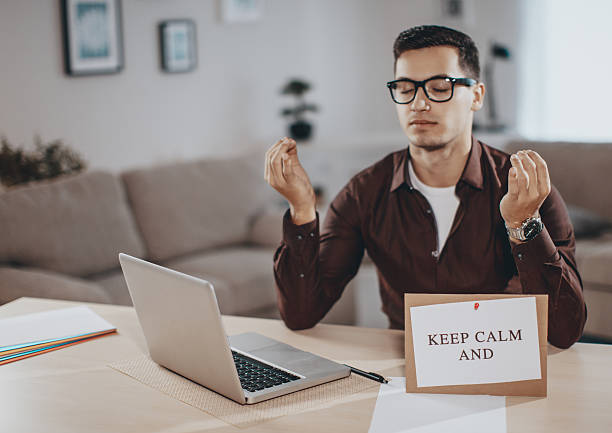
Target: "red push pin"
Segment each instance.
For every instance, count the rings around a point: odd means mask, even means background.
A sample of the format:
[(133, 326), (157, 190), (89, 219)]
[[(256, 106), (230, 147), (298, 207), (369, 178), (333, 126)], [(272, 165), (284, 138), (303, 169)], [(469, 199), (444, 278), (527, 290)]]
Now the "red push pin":
[(479, 304), (477, 301), (474, 305), (474, 309), (477, 310), (479, 308)]

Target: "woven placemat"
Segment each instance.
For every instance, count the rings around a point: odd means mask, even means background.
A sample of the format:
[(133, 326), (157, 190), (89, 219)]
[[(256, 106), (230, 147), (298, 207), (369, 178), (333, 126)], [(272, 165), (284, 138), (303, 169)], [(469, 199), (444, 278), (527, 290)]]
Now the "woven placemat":
[(283, 416), (300, 412), (334, 400), (338, 401), (347, 396), (370, 388), (380, 386), (376, 382), (353, 374), (348, 377), (252, 405), (241, 405), (177, 374), (158, 365), (144, 354), (142, 357), (121, 361), (108, 366), (172, 397), (208, 413), (232, 425), (243, 428), (258, 423)]

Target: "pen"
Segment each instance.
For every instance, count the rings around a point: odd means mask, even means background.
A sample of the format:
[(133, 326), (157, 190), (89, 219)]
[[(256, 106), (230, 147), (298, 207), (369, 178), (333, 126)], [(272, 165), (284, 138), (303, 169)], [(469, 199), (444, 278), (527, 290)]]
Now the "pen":
[(386, 379), (382, 376), (376, 373), (370, 372), (366, 372), (364, 371), (348, 365), (346, 364), (342, 364), (350, 368), (351, 372), (381, 383), (388, 383), (388, 380)]

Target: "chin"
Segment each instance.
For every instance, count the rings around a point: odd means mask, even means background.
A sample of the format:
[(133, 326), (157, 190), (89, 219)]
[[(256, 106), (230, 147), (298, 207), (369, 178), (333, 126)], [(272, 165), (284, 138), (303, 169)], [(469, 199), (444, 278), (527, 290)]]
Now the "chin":
[(446, 147), (448, 143), (440, 136), (429, 136), (418, 134), (407, 134), (410, 144), (427, 151), (436, 151), (442, 149)]

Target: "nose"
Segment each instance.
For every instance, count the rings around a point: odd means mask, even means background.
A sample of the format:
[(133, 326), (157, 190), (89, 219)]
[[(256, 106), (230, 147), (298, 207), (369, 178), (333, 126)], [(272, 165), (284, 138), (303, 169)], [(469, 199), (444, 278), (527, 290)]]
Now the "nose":
[(416, 90), (415, 98), (413, 100), (410, 104), (411, 111), (426, 111), (428, 108), (428, 99), (425, 93), (425, 89), (419, 86)]

